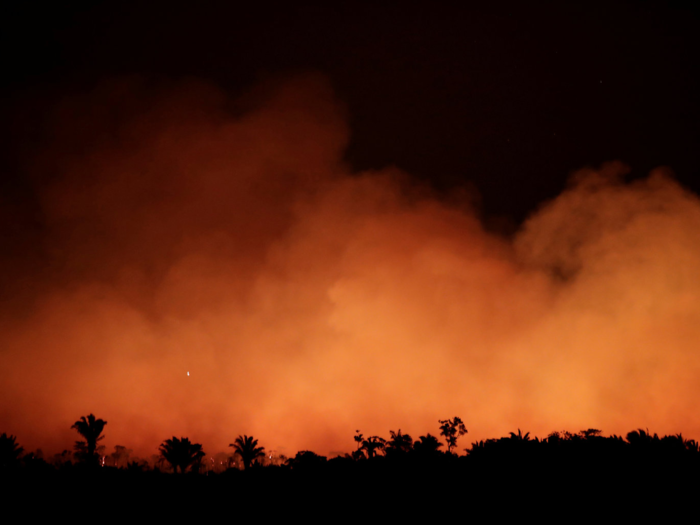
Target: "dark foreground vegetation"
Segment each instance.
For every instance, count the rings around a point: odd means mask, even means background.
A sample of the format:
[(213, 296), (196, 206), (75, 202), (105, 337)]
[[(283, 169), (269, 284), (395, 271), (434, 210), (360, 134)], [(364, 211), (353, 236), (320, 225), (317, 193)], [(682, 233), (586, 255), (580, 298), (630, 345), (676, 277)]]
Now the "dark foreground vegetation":
[(65, 452), (47, 460), (34, 453), (25, 453), (12, 435), (0, 435), (0, 481), (11, 490), (3, 492), (7, 502), (53, 502), (48, 508), (56, 510), (68, 502), (79, 501), (85, 508), (113, 512), (138, 511), (214, 517), (254, 509), (257, 514), (285, 516), (336, 513), (361, 516), (365, 514), (410, 518), (414, 513), (439, 512), (441, 521), (457, 519), (471, 512), (488, 513), (492, 518), (530, 514), (542, 515), (560, 512), (641, 514), (654, 510), (668, 513), (697, 507), (700, 487), (700, 448), (697, 442), (680, 434), (661, 437), (639, 428), (623, 436), (604, 436), (596, 428), (576, 432), (555, 432), (541, 439), (518, 430), (505, 437), (476, 442), (459, 455), (456, 441), (468, 432), (460, 418), (440, 421), (441, 440), (429, 434), (415, 439), (399, 430), (390, 432), (390, 439), (355, 433), (356, 451), (329, 459), (310, 451), (300, 451), (293, 458), (270, 457), (252, 436), (239, 436), (231, 445), (232, 453), (206, 457), (201, 445), (176, 437), (165, 440), (151, 461), (128, 458), (127, 448), (119, 446), (108, 456), (97, 444), (106, 423), (91, 415), (76, 422), (74, 427), (84, 439), (75, 444), (73, 456)]

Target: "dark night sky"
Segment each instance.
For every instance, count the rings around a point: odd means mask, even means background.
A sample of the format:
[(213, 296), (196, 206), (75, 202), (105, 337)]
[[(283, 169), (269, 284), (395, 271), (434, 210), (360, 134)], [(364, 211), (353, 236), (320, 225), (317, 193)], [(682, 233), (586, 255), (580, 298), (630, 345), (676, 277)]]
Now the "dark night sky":
[(392, 164), (445, 190), (466, 182), (480, 191), (483, 214), (519, 222), (540, 203), (560, 193), (571, 170), (619, 159), (633, 167), (630, 177), (643, 177), (656, 165), (671, 166), (680, 182), (697, 192), (700, 188), (700, 130), (699, 81), (700, 20), (698, 12), (654, 2), (622, 3), (585, 3), (585, 7), (564, 7), (554, 2), (536, 6), (501, 3), (489, 8), (428, 3), (385, 3), (332, 5), (257, 3), (254, 8), (226, 2), (200, 2), (174, 7), (167, 3), (89, 2), (85, 6), (5, 8), (2, 35), (5, 195), (16, 200), (26, 193), (16, 153), (34, 141), (33, 134), (45, 108), (60, 95), (89, 90), (97, 81), (114, 76), (137, 74), (154, 81), (195, 77), (209, 79), (235, 94), (263, 78), (312, 69), (327, 74), (347, 108), (353, 132), (347, 158), (358, 169), (377, 168)]

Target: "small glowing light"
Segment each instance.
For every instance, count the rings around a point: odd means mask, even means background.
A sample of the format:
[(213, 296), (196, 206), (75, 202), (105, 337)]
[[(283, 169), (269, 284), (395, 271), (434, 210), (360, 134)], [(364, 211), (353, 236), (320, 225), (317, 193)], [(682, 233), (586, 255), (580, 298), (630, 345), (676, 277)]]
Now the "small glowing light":
[(189, 378), (190, 374), (189, 371), (187, 371), (187, 375)]

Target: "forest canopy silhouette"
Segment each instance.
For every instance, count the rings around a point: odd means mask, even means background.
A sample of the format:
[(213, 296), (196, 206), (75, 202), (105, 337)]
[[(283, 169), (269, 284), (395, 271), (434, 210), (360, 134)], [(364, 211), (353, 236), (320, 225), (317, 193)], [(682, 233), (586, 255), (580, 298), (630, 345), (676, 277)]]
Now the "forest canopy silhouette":
[[(524, 472), (533, 479), (544, 479), (560, 474), (581, 476), (584, 480), (604, 474), (618, 480), (623, 476), (632, 481), (638, 472), (656, 478), (652, 483), (663, 483), (664, 476), (674, 476), (678, 481), (694, 474), (700, 461), (700, 446), (696, 440), (686, 438), (681, 434), (661, 436), (643, 429), (632, 430), (624, 436), (603, 436), (601, 430), (590, 428), (577, 432), (555, 431), (541, 439), (519, 429), (507, 436), (478, 441), (465, 448), (458, 447), (458, 440), (468, 432), (460, 417), (439, 421), (439, 438), (429, 433), (415, 438), (401, 430), (389, 432), (390, 440), (377, 435), (366, 436), (357, 429), (354, 437), (357, 447), (355, 451), (329, 458), (308, 450), (300, 450), (293, 457), (266, 451), (253, 436), (239, 435), (231, 445), (232, 451), (207, 454), (200, 443), (191, 442), (188, 437), (164, 439), (157, 453), (146, 459), (130, 456), (134, 450), (118, 445), (110, 455), (103, 446), (96, 446), (106, 422), (92, 415), (82, 417), (72, 427), (87, 441), (77, 441), (72, 459), (67, 450), (46, 459), (41, 450), (25, 453), (14, 435), (0, 435), (0, 476), (19, 476), (25, 480), (58, 479), (45, 476), (56, 470), (64, 477), (89, 479), (101, 470), (127, 472), (131, 478), (101, 477), (104, 483), (115, 482), (119, 479), (143, 480), (143, 473), (161, 474), (165, 473), (216, 476), (222, 474), (230, 476), (239, 471), (250, 477), (253, 471), (268, 470), (268, 475), (257, 480), (275, 482), (275, 468), (301, 475), (314, 474), (320, 482), (328, 475), (332, 477), (350, 475), (357, 480), (380, 473), (410, 477), (430, 485), (439, 477), (446, 484), (470, 485), (476, 480), (496, 479), (507, 473)], [(155, 477), (150, 477), (151, 487), (167, 487)], [(287, 477), (287, 481), (293, 486), (293, 478)], [(604, 484), (596, 490), (604, 490)]]
[(356, 428), (371, 437), (396, 427), (415, 437), (435, 431), (435, 422), (448, 413), (468, 414), (469, 439), (478, 442), (522, 428), (542, 437), (556, 428), (601, 428), (620, 436), (632, 428), (649, 427), (662, 434), (700, 433), (697, 409), (700, 322), (700, 202), (662, 166), (643, 179), (626, 182), (627, 167), (614, 159), (600, 167), (578, 167), (564, 193), (544, 204), (509, 236), (485, 229), (472, 188), (440, 195), (394, 167), (356, 173), (342, 160), (349, 138), (346, 109), (324, 77), (312, 74), (266, 83), (233, 101), (213, 85), (195, 81), (160, 86), (133, 78), (105, 81), (92, 91), (60, 99), (44, 122), (38, 146), (20, 160), (34, 182), (36, 211), (29, 250), (1, 254), (3, 297), (0, 366), (6, 372), (0, 382), (0, 430), (16, 435), (26, 450), (61, 450), (76, 437), (66, 422), (91, 411), (110, 421), (107, 449), (124, 443), (145, 457), (167, 436), (183, 436), (212, 450), (224, 450), (236, 435), (257, 436), (265, 449), (289, 455), (306, 449), (324, 455), (351, 452)]

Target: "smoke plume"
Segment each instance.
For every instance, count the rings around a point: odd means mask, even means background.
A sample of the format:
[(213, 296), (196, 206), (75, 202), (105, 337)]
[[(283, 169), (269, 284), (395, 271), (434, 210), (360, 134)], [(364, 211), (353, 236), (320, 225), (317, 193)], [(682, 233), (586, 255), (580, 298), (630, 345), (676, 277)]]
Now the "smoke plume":
[(474, 210), (439, 198), (395, 168), (355, 173), (342, 161), (349, 134), (344, 109), (323, 77), (309, 75), (266, 85), (233, 102), (216, 88), (196, 82), (156, 88), (137, 80), (111, 81), (87, 94), (64, 99), (47, 120), (44, 141), (26, 164), (36, 190), (40, 224), (34, 249), (12, 262), (13, 253), (3, 256), (3, 287), (11, 292), (0, 315), (0, 430), (15, 434), (25, 448), (65, 449), (79, 436), (69, 426), (90, 412), (106, 421), (107, 449), (121, 443), (146, 456), (169, 436), (187, 436), (213, 454), (242, 434), (254, 435), (264, 447), (289, 454), (308, 448), (323, 454), (352, 449), (355, 429), (384, 436), (399, 428), (414, 435), (438, 432), (438, 420), (458, 415), (468, 424), (470, 441), (500, 436), (519, 428), (541, 436), (562, 429), (602, 428), (606, 433), (622, 433), (641, 426), (662, 433), (700, 434), (700, 420), (694, 403), (700, 393), (700, 202), (662, 169), (632, 183), (624, 182), (625, 166), (617, 162), (574, 174), (566, 191), (533, 214), (512, 238), (486, 232)]

